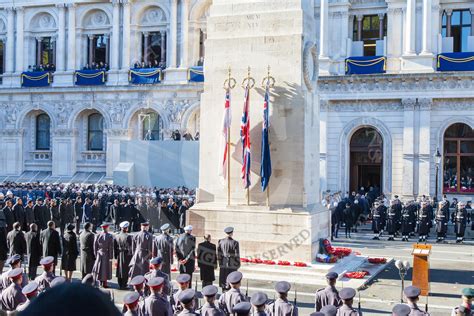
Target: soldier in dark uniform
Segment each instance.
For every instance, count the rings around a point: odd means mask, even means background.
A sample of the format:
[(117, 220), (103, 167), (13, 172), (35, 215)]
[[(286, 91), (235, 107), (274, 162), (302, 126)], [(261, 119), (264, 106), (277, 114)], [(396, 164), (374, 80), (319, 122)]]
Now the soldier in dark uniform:
[(83, 216), (83, 205), (81, 196), (77, 196), (73, 206), (75, 219), (76, 221), (76, 234), (79, 235), (80, 226), (82, 222)]
[(462, 291), (462, 304), (454, 308), (453, 309), (451, 315), (452, 316), (464, 315), (469, 316), (474, 315), (474, 307), (472, 303), (473, 301), (474, 293), (474, 289), (472, 288), (464, 288)]
[(61, 252), (61, 243), (59, 234), (55, 228), (55, 223), (52, 221), (47, 222), (48, 228), (42, 231), (40, 236), (40, 240), (42, 248), (43, 257), (53, 256), (54, 260), (54, 266), (56, 266), (58, 257)]
[(315, 311), (318, 312), (325, 306), (330, 305), (337, 307), (341, 306), (342, 302), (339, 296), (339, 293), (336, 288), (335, 285), (337, 281), (338, 275), (336, 272), (329, 272), (326, 276), (326, 278), (328, 285), (326, 288), (322, 288), (317, 290), (315, 298)]
[(402, 210), (401, 217), (401, 227), (402, 241), (407, 241), (408, 243), (409, 236), (413, 229), (412, 216), (410, 213), (410, 209), (409, 206), (405, 206)]
[[(85, 223), (84, 228), (80, 236), (80, 246), (81, 252), (80, 256), (81, 260), (81, 268), (82, 278), (91, 273), (92, 271), (95, 260), (94, 248), (94, 244), (95, 234), (91, 231), (92, 227), (92, 223)], [(77, 226), (76, 229), (77, 231)]]
[[(10, 269), (5, 272), (1, 275), (0, 292), (5, 289), (12, 283), (10, 277), (9, 279), (8, 273), (12, 270), (19, 268), (21, 268), (22, 264), (22, 261), (20, 256), (18, 255), (14, 255), (7, 260), (7, 264), (10, 265)], [(28, 282), (27, 274), (23, 273), (23, 274), (23, 280), (21, 285), (25, 287)]]
[(22, 261), (24, 259), (24, 255), (26, 255), (27, 251), (27, 247), (26, 240), (24, 234), (24, 233), (21, 229), (21, 225), (19, 222), (15, 222), (13, 226), (13, 230), (8, 233), (7, 238), (8, 245), (9, 251), (9, 255), (12, 256), (16, 254), (20, 255)]
[(74, 223), (71, 223), (66, 226), (66, 231), (63, 236), (63, 249), (61, 265), (61, 269), (65, 271), (65, 276), (67, 281), (71, 282), (73, 273), (76, 269), (76, 261), (79, 254), (79, 251), (77, 243), (77, 237), (74, 231), (75, 227)]
[(290, 283), (285, 281), (281, 281), (276, 283), (275, 287), (275, 291), (277, 292), (279, 297), (273, 303), (269, 305), (268, 309), (271, 316), (298, 316), (298, 308), (288, 301), (288, 292), (290, 291), (291, 287)]
[(132, 249), (133, 255), (129, 265), (131, 268), (129, 272), (130, 279), (138, 275), (145, 275), (149, 270), (150, 260), (152, 257), (153, 240), (153, 236), (148, 230), (150, 223), (146, 222), (141, 224), (141, 231), (133, 237), (132, 244)]
[(125, 221), (125, 222), (120, 223), (121, 232), (116, 234), (114, 241), (114, 256), (117, 261), (116, 277), (117, 277), (119, 288), (123, 289), (127, 288), (130, 267), (129, 266), (130, 262), (132, 258), (132, 236), (128, 234), (128, 231), (130, 223)]
[(28, 264), (28, 275), (30, 280), (34, 280), (37, 275), (37, 267), (39, 266), (42, 254), (41, 244), (40, 239), (40, 233), (38, 230), (37, 224), (32, 223), (29, 230), (26, 234), (27, 252), (29, 257)]
[(429, 314), (423, 311), (418, 307), (417, 303), (419, 300), (419, 296), (421, 292), (420, 289), (414, 286), (409, 286), (404, 289), (404, 293), (407, 299), (407, 303), (411, 310), (410, 315), (413, 316), (422, 316), (427, 315), (429, 316)]
[(169, 278), (171, 278), (171, 266), (173, 263), (173, 239), (170, 235), (170, 227), (169, 223), (162, 225), (161, 228), (162, 234), (158, 236), (154, 239), (153, 248), (153, 256), (156, 257), (160, 256), (163, 260), (162, 266), (161, 270), (168, 275)]
[(382, 205), (377, 200), (374, 204), (372, 211), (372, 227), (374, 234), (373, 240), (379, 240), (384, 228), (384, 212)]
[(205, 300), (205, 304), (201, 307), (200, 314), (202, 316), (225, 316), (224, 312), (222, 311), (216, 303), (216, 295), (218, 291), (217, 287), (213, 285), (207, 285), (209, 286), (205, 286), (202, 290), (202, 296), (203, 294)]
[(240, 259), (240, 251), (239, 242), (233, 239), (234, 227), (226, 227), (223, 232), (227, 234), (227, 237), (223, 239), (219, 240), (217, 252), (220, 270), (219, 275), (219, 285), (223, 290), (227, 288), (227, 278), (229, 274), (239, 269), (241, 264)]
[(267, 316), (266, 309), (266, 302), (268, 301), (268, 297), (265, 293), (261, 292), (255, 292), (251, 297), (250, 301), (251, 303), (254, 307), (255, 313), (254, 311), (253, 315), (260, 316)]
[(418, 224), (419, 242), (423, 242), (426, 241), (428, 235), (430, 230), (430, 213), (429, 215), (430, 210), (428, 206), (427, 202), (424, 201), (421, 203), (421, 207), (418, 213)]
[(353, 300), (356, 294), (356, 291), (352, 288), (342, 288), (340, 292), (340, 296), (343, 302), (343, 305), (338, 308), (337, 316), (358, 316), (363, 314), (357, 311), (357, 310), (353, 308)]
[(114, 253), (113, 249), (114, 245), (114, 239), (112, 235), (108, 232), (109, 227), (109, 223), (103, 223), (101, 227), (103, 231), (95, 236), (94, 244), (94, 248), (95, 262), (93, 267), (92, 272), (96, 280), (100, 281), (102, 288), (108, 288), (107, 282), (112, 279), (112, 262)]
[(202, 287), (212, 284), (215, 279), (215, 273), (214, 271), (217, 267), (217, 250), (216, 245), (211, 242), (211, 236), (207, 234), (204, 238), (205, 240), (198, 244), (197, 253), (198, 266), (200, 270), (200, 276), (202, 283)]
[(470, 213), (468, 213), (466, 209), (466, 204), (462, 201), (458, 202), (457, 207), (455, 212), (453, 212), (453, 216), (452, 220), (454, 224), (454, 231), (456, 235), (456, 243), (463, 243), (465, 231), (467, 226), (470, 222)]
[[(140, 275), (137, 275), (130, 280), (129, 284), (133, 289), (135, 292), (139, 294), (139, 312), (141, 315), (145, 315), (145, 298), (146, 298), (144, 285), (146, 280), (145, 280), (144, 276)], [(125, 307), (124, 306), (123, 311), (125, 311)]]
[(5, 260), (7, 260), (8, 256), (8, 247), (6, 238), (7, 234), (7, 227), (6, 220), (4, 214), (3, 209), (0, 208), (0, 271), (2, 271), (4, 266)]
[(102, 221), (100, 217), (100, 213), (101, 213), (99, 201), (98, 199), (94, 199), (91, 208), (91, 221), (96, 229)]
[(397, 220), (397, 207), (395, 201), (392, 200), (389, 208), (387, 212), (387, 217), (386, 226), (387, 232), (389, 236), (388, 240), (393, 242), (395, 234), (397, 230), (398, 225)]
[(241, 302), (247, 301), (247, 298), (242, 294), (240, 290), (241, 286), (241, 281), (243, 276), (241, 272), (237, 271), (234, 271), (227, 276), (226, 282), (230, 285), (230, 289), (222, 294), (219, 299), (219, 305), (226, 315), (230, 315), (232, 312), (235, 305)]
[(26, 302), (26, 298), (22, 291), (23, 273), (23, 269), (19, 268), (8, 271), (8, 276), (11, 280), (11, 284), (7, 288), (2, 291), (1, 296), (1, 304), (2, 310), (7, 311), (15, 311), (18, 306), (23, 303)]
[(192, 233), (193, 226), (189, 225), (184, 228), (185, 233), (181, 234), (178, 238), (176, 242), (175, 248), (175, 252), (178, 260), (180, 273), (185, 273), (190, 275), (192, 284), (192, 275), (195, 269), (195, 256), (196, 240)]
[(435, 215), (436, 228), (437, 236), (437, 243), (442, 242), (443, 242), (446, 237), (449, 218), (449, 202), (445, 200), (440, 202), (439, 203), (438, 208)]
[(145, 300), (144, 305), (145, 315), (163, 315), (172, 316), (172, 310), (171, 305), (168, 301), (165, 295), (162, 294), (162, 290), (165, 282), (164, 278), (160, 277), (153, 277), (148, 280), (147, 284), (150, 289), (151, 293)]

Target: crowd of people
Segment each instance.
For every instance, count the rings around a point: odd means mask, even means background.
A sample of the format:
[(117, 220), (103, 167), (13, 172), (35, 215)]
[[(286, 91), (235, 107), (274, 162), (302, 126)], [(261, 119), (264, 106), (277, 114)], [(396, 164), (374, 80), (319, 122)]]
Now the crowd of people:
[(108, 71), (110, 68), (108, 64), (104, 62), (100, 61), (101, 62), (92, 62), (91, 64), (87, 63), (83, 68), (83, 70), (99, 70)]
[(48, 64), (30, 65), (29, 64), (27, 72), (39, 72), (43, 71), (54, 72), (56, 71), (56, 67), (55, 64), (51, 64), (47, 63)]
[(396, 236), (407, 242), (418, 233), (418, 241), (423, 242), (427, 241), (432, 228), (434, 228), (436, 235), (436, 242), (446, 242), (449, 221), (453, 224), (453, 232), (456, 237), (456, 243), (463, 243), (466, 229), (472, 223), (470, 229), (474, 231), (474, 223), (471, 219), (472, 205), (471, 201), (458, 201), (455, 197), (451, 203), (445, 196), (438, 202), (434, 199), (430, 199), (424, 196), (412, 201), (402, 202), (396, 194), (390, 201), (376, 189), (371, 187), (366, 193), (362, 187), (360, 191), (343, 195), (340, 191), (333, 194), (326, 194), (323, 200), (323, 204), (331, 213), (331, 239), (338, 238), (340, 229), (345, 228), (345, 238), (351, 238), (351, 232), (357, 232), (359, 226), (371, 220), (374, 240), (379, 240), (383, 233), (387, 233), (389, 241), (394, 241)]
[(166, 63), (163, 61), (161, 61), (161, 62), (155, 59), (156, 60), (144, 62), (146, 61), (142, 60), (141, 62), (137, 61), (133, 64), (133, 68), (136, 69), (156, 68), (166, 69)]

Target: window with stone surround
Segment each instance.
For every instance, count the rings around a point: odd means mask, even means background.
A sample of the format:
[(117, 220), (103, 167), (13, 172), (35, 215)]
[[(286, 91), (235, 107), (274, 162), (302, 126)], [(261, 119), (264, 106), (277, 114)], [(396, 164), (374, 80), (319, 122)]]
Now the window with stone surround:
[(444, 135), (444, 146), (443, 191), (445, 193), (474, 193), (474, 130), (466, 124), (461, 123), (457, 123), (450, 126), (446, 131)]
[(143, 115), (142, 132), (142, 139), (150, 141), (156, 140), (160, 140), (163, 138), (162, 135), (163, 122), (159, 114), (155, 112), (150, 112)]
[(102, 115), (98, 113), (93, 113), (88, 116), (88, 129), (87, 133), (88, 135), (87, 140), (88, 138), (87, 149), (90, 151), (103, 151), (104, 147), (103, 141), (104, 131), (104, 120)]
[(444, 11), (442, 17), (442, 27), (441, 32), (443, 37), (453, 37), (453, 52), (465, 52), (469, 51), (468, 46), (468, 36), (474, 36), (474, 34), (471, 34), (472, 20), (472, 15), (469, 9), (465, 9), (461, 10)]
[(386, 15), (380, 14), (382, 15), (364, 15), (361, 20), (359, 16), (354, 19), (353, 32), (353, 41), (364, 41), (364, 56), (376, 56), (376, 40), (382, 40), (387, 33)]
[(47, 114), (43, 113), (44, 114), (39, 114), (36, 118), (36, 127), (35, 136), (36, 150), (50, 150), (50, 118)]

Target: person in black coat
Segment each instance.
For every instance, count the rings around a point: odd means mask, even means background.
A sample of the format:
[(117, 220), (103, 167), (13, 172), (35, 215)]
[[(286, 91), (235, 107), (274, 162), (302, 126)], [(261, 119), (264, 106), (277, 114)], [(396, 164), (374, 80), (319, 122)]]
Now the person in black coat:
[(14, 221), (20, 223), (22, 230), (26, 231), (26, 218), (25, 211), (23, 205), (23, 201), (21, 198), (17, 198), (16, 203), (13, 207), (13, 211)]
[(74, 211), (70, 199), (65, 199), (63, 198), (60, 203), (59, 208), (60, 228), (60, 232), (61, 236), (64, 236), (65, 228), (67, 224), (71, 223), (75, 223), (74, 216)]
[(80, 236), (80, 246), (81, 268), (82, 278), (91, 273), (92, 271), (95, 260), (94, 247), (95, 234), (91, 231), (92, 229), (92, 223), (85, 223), (84, 228)]
[(419, 242), (425, 242), (430, 231), (431, 220), (430, 213), (430, 209), (427, 202), (423, 201), (422, 203), (421, 201), (421, 207), (418, 213), (418, 224)]
[(186, 215), (187, 211), (189, 208), (189, 204), (188, 200), (184, 199), (178, 211), (179, 219), (179, 228), (182, 229), (186, 224)]
[(11, 200), (7, 200), (3, 209), (3, 212), (5, 217), (6, 223), (6, 227), (7, 231), (11, 231), (13, 229), (14, 219), (12, 208), (12, 202)]
[(63, 237), (63, 251), (62, 256), (61, 269), (65, 271), (66, 280), (71, 281), (73, 273), (76, 269), (76, 262), (79, 252), (77, 242), (77, 237), (74, 231), (75, 225), (71, 223), (67, 225), (66, 230)]
[(33, 200), (28, 200), (25, 209), (25, 222), (26, 226), (25, 231), (28, 231), (29, 229), (31, 224), (35, 223), (35, 218), (33, 208)]
[(93, 202), (91, 209), (92, 209), (91, 216), (92, 217), (91, 220), (94, 226), (93, 226), (94, 228), (93, 230), (95, 233), (97, 228), (102, 222), (100, 218), (100, 213), (101, 213), (99, 200), (98, 199), (94, 199)]
[(396, 203), (392, 200), (389, 208), (387, 212), (386, 228), (389, 235), (388, 241), (393, 241), (394, 237), (399, 225), (398, 226), (398, 221), (397, 208)]
[(6, 260), (7, 260), (8, 256), (8, 249), (6, 235), (7, 237), (7, 228), (5, 216), (3, 210), (4, 209), (0, 209), (0, 271), (2, 271)]
[(351, 238), (351, 235), (350, 235), (354, 220), (353, 218), (353, 214), (352, 210), (351, 205), (350, 203), (346, 203), (346, 206), (344, 210), (343, 211), (343, 217), (345, 225), (345, 237), (347, 238)]
[(206, 240), (198, 244), (197, 253), (198, 266), (200, 269), (200, 276), (202, 283), (202, 288), (208, 285), (212, 285), (215, 280), (215, 270), (217, 267), (217, 249), (216, 245), (211, 242), (211, 237), (209, 234), (203, 237)]
[(79, 234), (79, 230), (83, 215), (83, 210), (82, 206), (83, 206), (82, 202), (82, 198), (79, 196), (77, 196), (74, 205), (74, 214), (76, 222), (76, 226), (75, 228), (76, 230), (76, 234)]
[(27, 251), (29, 257), (28, 264), (28, 275), (31, 280), (35, 280), (37, 273), (37, 268), (39, 265), (41, 258), (42, 250), (41, 252), (40, 234), (37, 224), (33, 223), (29, 226), (29, 231), (26, 233)]
[(60, 218), (59, 209), (57, 205), (57, 201), (54, 199), (52, 199), (49, 207), (50, 213), (50, 218), (48, 218), (52, 221), (54, 221), (56, 227), (60, 227)]
[(8, 233), (7, 238), (8, 245), (9, 251), (9, 255), (10, 257), (16, 254), (20, 255), (22, 262), (27, 252), (27, 248), (25, 236), (22, 230), (21, 229), (21, 225), (18, 221), (13, 224), (13, 230)]
[(54, 264), (56, 267), (58, 257), (61, 252), (61, 245), (59, 233), (55, 230), (55, 224), (52, 220), (47, 223), (48, 228), (42, 231), (40, 236), (40, 240), (41, 244), (43, 257), (51, 256), (54, 257)]
[(43, 204), (43, 200), (39, 197), (36, 201), (36, 203), (33, 208), (34, 218), (35, 216), (35, 222), (38, 226), (38, 229), (41, 230), (45, 229), (47, 226), (47, 218), (44, 217), (44, 209), (46, 209), (46, 208)]
[(446, 200), (442, 200), (444, 201), (439, 202), (437, 212), (436, 210), (435, 218), (437, 237), (437, 243), (442, 242), (443, 242), (446, 237), (448, 224), (449, 220), (450, 211), (449, 210), (449, 202)]
[(119, 228), (119, 226), (123, 219), (122, 208), (123, 207), (119, 204), (119, 200), (118, 199), (114, 199), (114, 201), (110, 208), (111, 217), (116, 230), (120, 229)]

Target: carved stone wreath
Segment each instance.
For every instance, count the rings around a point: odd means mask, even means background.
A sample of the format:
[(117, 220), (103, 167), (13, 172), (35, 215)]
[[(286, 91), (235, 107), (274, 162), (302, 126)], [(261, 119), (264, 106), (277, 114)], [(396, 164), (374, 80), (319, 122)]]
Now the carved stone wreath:
[(166, 21), (165, 20), (165, 15), (162, 9), (158, 8), (154, 8), (147, 10), (144, 15), (142, 22), (144, 24), (152, 24), (162, 22)]
[(91, 20), (91, 24), (95, 26), (102, 26), (107, 24), (107, 18), (106, 14), (102, 11), (97, 11), (92, 15)]
[(313, 91), (315, 85), (317, 80), (318, 74), (318, 60), (317, 47), (314, 42), (307, 42), (304, 49), (303, 56), (303, 78), (306, 86), (309, 91)]
[(55, 22), (53, 18), (50, 14), (46, 13), (42, 14), (38, 17), (38, 27), (43, 29), (47, 29), (54, 28), (55, 26)]

